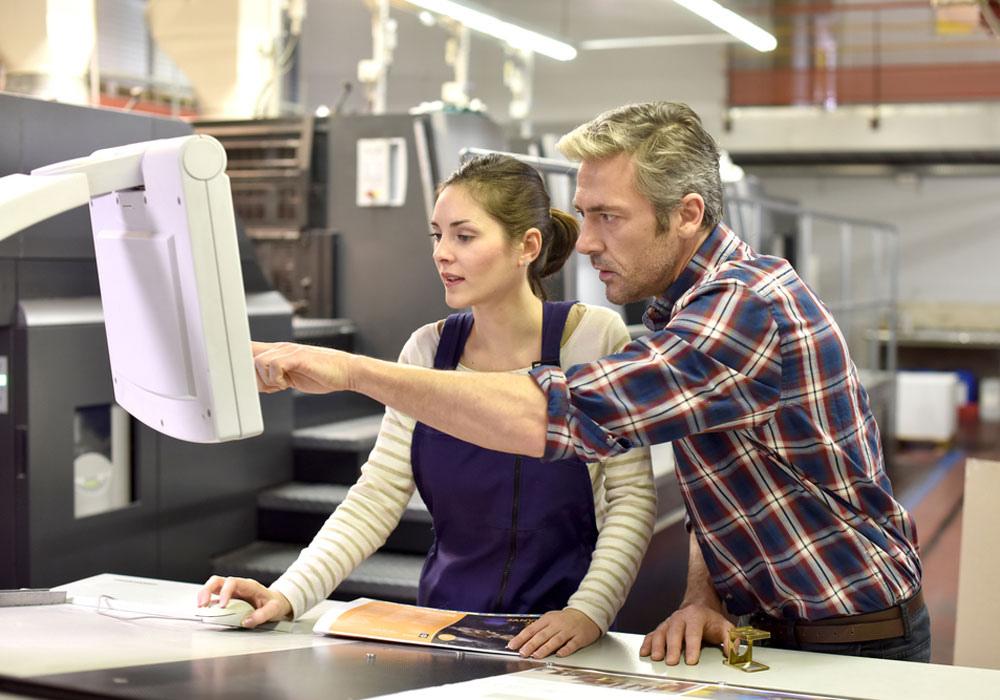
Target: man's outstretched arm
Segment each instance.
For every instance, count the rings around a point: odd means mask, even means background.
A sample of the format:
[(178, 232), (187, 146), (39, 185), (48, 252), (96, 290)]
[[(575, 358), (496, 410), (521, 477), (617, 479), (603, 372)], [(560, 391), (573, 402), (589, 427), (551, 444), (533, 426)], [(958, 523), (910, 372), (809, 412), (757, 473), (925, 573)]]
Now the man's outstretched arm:
[(530, 376), (505, 373), (446, 372), (410, 366), (328, 349), (289, 343), (254, 343), (253, 349), (259, 391), (270, 393), (293, 387), (308, 393), (325, 393), (341, 390), (358, 392), (430, 426), (466, 441), (491, 449), (537, 457), (544, 454), (548, 422), (545, 394)]

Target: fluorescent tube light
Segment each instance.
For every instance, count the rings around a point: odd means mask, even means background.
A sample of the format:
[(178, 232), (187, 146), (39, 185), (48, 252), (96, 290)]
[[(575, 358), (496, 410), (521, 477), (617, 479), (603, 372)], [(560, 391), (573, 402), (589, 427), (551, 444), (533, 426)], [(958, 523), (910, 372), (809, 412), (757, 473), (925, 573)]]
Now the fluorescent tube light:
[(473, 30), (495, 37), (514, 47), (545, 55), (558, 60), (567, 61), (576, 57), (576, 49), (570, 45), (516, 25), (503, 21), (484, 13), (448, 0), (406, 0), (411, 4), (448, 17)]
[(578, 43), (579, 49), (583, 51), (596, 50), (608, 50), (683, 46), (728, 43), (739, 41), (736, 37), (728, 33), (718, 33), (714, 34), (680, 35), (649, 36), (583, 40)]
[(673, 0), (678, 4), (695, 13), (759, 51), (770, 51), (776, 48), (777, 42), (774, 36), (736, 13), (723, 7), (713, 0)]

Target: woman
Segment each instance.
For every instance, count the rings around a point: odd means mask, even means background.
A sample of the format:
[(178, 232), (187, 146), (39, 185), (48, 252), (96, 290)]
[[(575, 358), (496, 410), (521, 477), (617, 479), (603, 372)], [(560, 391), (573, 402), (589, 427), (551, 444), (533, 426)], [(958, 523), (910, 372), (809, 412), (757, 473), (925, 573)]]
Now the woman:
[[(418, 591), (418, 604), (463, 611), (545, 614), (510, 643), (525, 656), (566, 655), (597, 640), (611, 625), (633, 582), (652, 531), (656, 503), (647, 448), (605, 462), (588, 464), (574, 459), (551, 463), (476, 447), (387, 409), (375, 446), (356, 485), (299, 558), (269, 589), (248, 579), (212, 577), (198, 594), (202, 606), (216, 593), (224, 605), (232, 597), (247, 599), (257, 608), (244, 625), (298, 616), (326, 597), (362, 561), (385, 542), (417, 488), (433, 518), (435, 539), (425, 562)], [(573, 217), (553, 209), (538, 172), (513, 158), (494, 154), (470, 160), (439, 187), (431, 225), (434, 257), (450, 308), (472, 310), (417, 329), (402, 350), (399, 362), (444, 370), (526, 372), (536, 363), (556, 363), (565, 367), (614, 353), (630, 339), (621, 318), (611, 310), (569, 302), (548, 304), (542, 280), (558, 271), (573, 250), (579, 226)], [(277, 344), (273, 352), (324, 352), (290, 344)]]

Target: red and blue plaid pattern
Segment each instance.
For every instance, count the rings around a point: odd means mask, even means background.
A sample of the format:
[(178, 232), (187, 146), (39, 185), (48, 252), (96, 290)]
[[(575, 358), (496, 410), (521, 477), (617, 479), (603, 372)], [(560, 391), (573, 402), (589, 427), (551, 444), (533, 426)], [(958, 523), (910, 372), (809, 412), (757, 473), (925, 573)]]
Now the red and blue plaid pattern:
[(784, 259), (759, 255), (722, 225), (709, 236), (679, 278), (647, 310), (645, 322), (654, 332), (632, 342), (616, 355), (565, 370), (543, 366), (531, 372), (548, 396), (549, 421), (546, 459), (560, 459), (575, 453), (588, 460), (602, 459), (636, 446), (673, 441), (678, 478), (690, 519), (715, 586), (730, 613), (740, 615), (760, 609), (771, 616), (812, 620), (885, 609), (911, 596), (919, 588), (921, 573), (915, 526), (908, 512), (894, 499), (884, 466), (878, 430), (843, 337), (831, 314)]

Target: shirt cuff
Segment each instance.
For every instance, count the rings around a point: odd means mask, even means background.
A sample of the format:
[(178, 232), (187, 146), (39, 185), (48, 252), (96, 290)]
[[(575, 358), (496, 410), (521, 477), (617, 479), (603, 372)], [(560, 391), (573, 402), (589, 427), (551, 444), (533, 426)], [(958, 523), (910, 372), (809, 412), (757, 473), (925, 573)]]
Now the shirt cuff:
[(608, 612), (598, 606), (590, 604), (581, 600), (574, 600), (575, 596), (570, 598), (565, 609), (572, 609), (584, 614), (593, 622), (598, 626), (602, 635), (607, 633), (611, 623)]
[(281, 593), (288, 600), (292, 607), (292, 619), (296, 620), (309, 608), (306, 608), (307, 603), (298, 587), (289, 583), (282, 576), (268, 587), (272, 590)]
[(570, 394), (566, 377), (560, 368), (549, 365), (543, 365), (531, 370), (530, 374), (546, 395), (548, 420), (545, 452), (541, 461), (550, 461), (572, 457), (575, 453), (569, 424), (570, 404)]
[(588, 462), (605, 460), (628, 451), (633, 446), (627, 439), (614, 436), (575, 406), (566, 375), (559, 367), (541, 366), (531, 370), (530, 374), (546, 395), (548, 422), (545, 451), (541, 461), (551, 461), (575, 457)]

